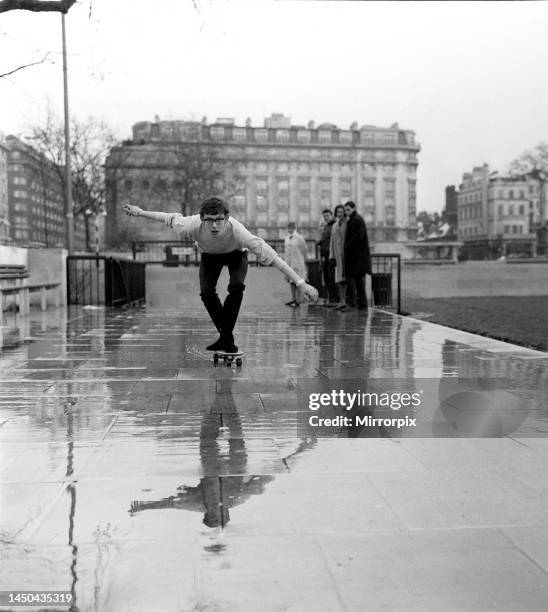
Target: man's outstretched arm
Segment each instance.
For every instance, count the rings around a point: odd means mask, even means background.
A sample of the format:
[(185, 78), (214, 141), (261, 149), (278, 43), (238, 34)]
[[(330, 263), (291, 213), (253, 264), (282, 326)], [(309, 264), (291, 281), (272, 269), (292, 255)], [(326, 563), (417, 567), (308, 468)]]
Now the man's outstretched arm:
[(128, 204), (123, 206), (124, 212), (129, 216), (141, 217), (165, 223), (171, 213), (158, 212), (152, 211), (148, 211), (144, 210), (137, 206)]

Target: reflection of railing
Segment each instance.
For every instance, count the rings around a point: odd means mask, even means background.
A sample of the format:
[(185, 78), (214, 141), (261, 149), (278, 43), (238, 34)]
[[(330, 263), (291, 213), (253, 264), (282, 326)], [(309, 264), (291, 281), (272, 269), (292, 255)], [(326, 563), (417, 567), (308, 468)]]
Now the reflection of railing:
[(76, 255), (67, 257), (67, 294), (68, 304), (87, 305), (123, 306), (144, 301), (145, 297), (145, 263), (103, 256)]

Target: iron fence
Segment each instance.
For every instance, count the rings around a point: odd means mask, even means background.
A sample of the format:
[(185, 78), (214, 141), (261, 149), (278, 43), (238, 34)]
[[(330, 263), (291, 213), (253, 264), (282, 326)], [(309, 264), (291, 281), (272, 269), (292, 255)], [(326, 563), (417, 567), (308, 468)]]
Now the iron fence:
[(401, 313), (401, 254), (372, 254), (372, 267), (371, 286), (373, 297), (373, 302), (376, 307), (394, 310), (399, 314)]
[(124, 259), (103, 256), (87, 255), (73, 255), (67, 257), (67, 303), (73, 305), (94, 305), (115, 306), (119, 307), (144, 302), (145, 298), (145, 263)]
[[(397, 254), (375, 254), (371, 254), (372, 260), (372, 273), (371, 284), (373, 296), (373, 303), (376, 307), (393, 310), (399, 314), (401, 310), (401, 256)], [(200, 259), (200, 252), (194, 241), (143, 241), (133, 242), (133, 260), (153, 264), (162, 264), (166, 266), (181, 266), (199, 265)], [(308, 259), (307, 263), (310, 283), (318, 289), (320, 296), (324, 297), (326, 292), (323, 283), (319, 246), (316, 240), (307, 239)], [(265, 240), (282, 258), (284, 255), (284, 239), (279, 239)], [(256, 259), (250, 252), (249, 261), (251, 265), (259, 265)]]
[[(180, 265), (187, 266), (192, 265), (196, 266), (200, 264), (201, 253), (194, 241), (182, 241), (174, 240), (154, 241), (137, 241), (132, 243), (132, 250), (133, 260), (144, 262), (150, 264), (162, 264), (165, 266), (176, 266)], [(319, 257), (319, 248), (315, 240), (307, 239), (308, 260), (313, 260)], [(284, 255), (284, 239), (265, 240), (282, 258)], [(260, 265), (255, 256), (250, 253), (248, 261), (252, 265)]]

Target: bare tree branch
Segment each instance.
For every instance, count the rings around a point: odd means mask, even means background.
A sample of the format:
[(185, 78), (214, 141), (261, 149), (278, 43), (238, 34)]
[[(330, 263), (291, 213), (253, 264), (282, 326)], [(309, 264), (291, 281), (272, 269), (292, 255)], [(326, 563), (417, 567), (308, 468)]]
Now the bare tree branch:
[(0, 13), (2, 13), (14, 10), (25, 10), (35, 12), (56, 12), (67, 13), (72, 6), (76, 3), (76, 0), (0, 0)]
[(23, 69), (33, 66), (41, 64), (45, 62), (49, 55), (49, 51), (44, 57), (43, 59), (38, 61), (23, 65), (5, 73), (0, 73), (0, 78), (6, 77), (11, 75)]

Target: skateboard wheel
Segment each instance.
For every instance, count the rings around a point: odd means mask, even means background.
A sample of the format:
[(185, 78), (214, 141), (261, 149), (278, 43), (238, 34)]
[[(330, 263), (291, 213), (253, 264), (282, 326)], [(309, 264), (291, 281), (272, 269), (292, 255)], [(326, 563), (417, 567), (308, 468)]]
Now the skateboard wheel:
[(219, 359), (218, 355), (215, 354), (213, 358), (214, 364), (215, 366), (216, 364), (217, 366)]
[(242, 360), (241, 358), (237, 358), (236, 361), (236, 365), (239, 367), (243, 366), (242, 365)]

